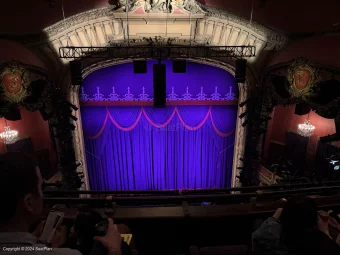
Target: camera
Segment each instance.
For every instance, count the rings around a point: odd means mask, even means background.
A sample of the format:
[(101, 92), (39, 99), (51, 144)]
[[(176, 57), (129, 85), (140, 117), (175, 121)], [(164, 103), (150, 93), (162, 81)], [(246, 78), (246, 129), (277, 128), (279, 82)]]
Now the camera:
[(107, 232), (108, 228), (108, 220), (103, 220), (105, 221), (100, 222), (95, 225), (95, 235), (98, 236), (105, 236)]

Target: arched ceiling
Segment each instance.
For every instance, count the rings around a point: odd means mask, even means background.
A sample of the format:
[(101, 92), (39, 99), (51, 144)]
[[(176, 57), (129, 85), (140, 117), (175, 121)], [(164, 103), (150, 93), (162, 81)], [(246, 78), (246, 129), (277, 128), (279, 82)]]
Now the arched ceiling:
[[(340, 0), (334, 0), (315, 1), (305, 0), (287, 0), (283, 1), (273, 0), (254, 0), (254, 7), (253, 20), (258, 23), (288, 35), (297, 34), (316, 33), (320, 33), (334, 29), (333, 24), (340, 23), (340, 17), (338, 13), (340, 9)], [(92, 9), (107, 6), (109, 1), (105, 0), (33, 0), (29, 1), (3, 1), (2, 6), (2, 13), (0, 17), (0, 34), (6, 34), (39, 33), (42, 29), (63, 19), (62, 6), (63, 1), (65, 16), (68, 17)], [(249, 19), (253, 0), (200, 0), (200, 2), (209, 6), (214, 7), (231, 12), (239, 16)]]

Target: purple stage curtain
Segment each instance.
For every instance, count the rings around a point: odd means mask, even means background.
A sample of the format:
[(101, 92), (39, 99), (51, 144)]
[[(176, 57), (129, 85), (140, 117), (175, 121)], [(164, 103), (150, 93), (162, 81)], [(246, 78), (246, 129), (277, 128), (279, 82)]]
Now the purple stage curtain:
[(236, 121), (237, 117), (237, 106), (192, 106), (170, 107), (159, 109), (151, 107), (92, 107), (81, 108), (85, 142), (87, 164), (90, 186), (91, 190), (153, 190), (215, 188), (230, 187), (231, 183)]

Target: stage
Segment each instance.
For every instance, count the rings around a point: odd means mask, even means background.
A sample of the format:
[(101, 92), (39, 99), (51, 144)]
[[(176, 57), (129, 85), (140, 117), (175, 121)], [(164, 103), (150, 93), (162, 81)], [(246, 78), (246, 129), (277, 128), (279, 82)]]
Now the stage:
[(220, 68), (188, 61), (186, 73), (173, 73), (172, 61), (168, 60), (161, 61), (166, 65), (166, 108), (153, 108), (153, 66), (157, 61), (147, 61), (147, 72), (142, 74), (135, 74), (132, 63), (115, 65), (97, 70), (87, 75), (80, 90), (80, 104), (88, 183), (91, 190), (156, 190), (207, 189), (228, 188), (232, 186), (236, 130), (238, 118), (238, 87), (232, 74)]

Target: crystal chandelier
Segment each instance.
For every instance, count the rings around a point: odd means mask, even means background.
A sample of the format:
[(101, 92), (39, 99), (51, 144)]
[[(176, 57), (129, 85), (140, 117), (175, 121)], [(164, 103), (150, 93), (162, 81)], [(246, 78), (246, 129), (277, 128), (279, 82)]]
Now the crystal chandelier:
[(0, 139), (1, 139), (3, 143), (7, 144), (11, 144), (15, 143), (18, 139), (18, 131), (14, 130), (11, 130), (9, 126), (4, 126), (5, 132), (0, 133)]
[(310, 122), (309, 117), (308, 120), (307, 118), (303, 124), (299, 124), (298, 127), (297, 133), (301, 135), (301, 136), (308, 137), (312, 136), (313, 135), (315, 130), (315, 126), (311, 125)]

